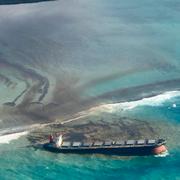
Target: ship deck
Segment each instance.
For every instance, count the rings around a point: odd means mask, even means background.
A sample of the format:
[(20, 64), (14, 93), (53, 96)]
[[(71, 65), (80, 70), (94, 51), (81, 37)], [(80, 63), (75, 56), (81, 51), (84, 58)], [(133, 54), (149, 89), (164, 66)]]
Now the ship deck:
[(60, 147), (57, 147), (55, 143), (48, 143), (47, 142), (46, 147), (50, 148), (67, 149), (87, 149), (103, 149), (101, 148), (108, 149), (122, 148), (139, 147), (152, 147), (159, 146), (165, 144), (165, 140), (161, 139), (155, 140), (149, 139), (151, 140), (138, 140), (116, 141), (108, 141), (100, 142), (102, 141), (90, 142), (76, 142), (64, 141)]

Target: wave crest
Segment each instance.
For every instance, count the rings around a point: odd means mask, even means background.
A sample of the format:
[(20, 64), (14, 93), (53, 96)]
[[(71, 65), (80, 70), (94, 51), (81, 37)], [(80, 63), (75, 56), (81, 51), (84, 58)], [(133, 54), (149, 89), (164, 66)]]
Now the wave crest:
[(17, 133), (9, 134), (1, 136), (0, 137), (0, 144), (8, 144), (13, 140), (15, 140), (21, 137), (22, 136), (29, 134), (28, 133), (26, 130), (25, 132), (21, 132)]
[(140, 100), (127, 102), (118, 103), (104, 104), (100, 105), (96, 107), (91, 108), (91, 111), (100, 111), (109, 112), (111, 113), (117, 111), (126, 110), (130, 110), (135, 108), (139, 106), (159, 106), (163, 104), (165, 102), (171, 99), (172, 98), (180, 96), (180, 91), (170, 91), (152, 97), (144, 98)]

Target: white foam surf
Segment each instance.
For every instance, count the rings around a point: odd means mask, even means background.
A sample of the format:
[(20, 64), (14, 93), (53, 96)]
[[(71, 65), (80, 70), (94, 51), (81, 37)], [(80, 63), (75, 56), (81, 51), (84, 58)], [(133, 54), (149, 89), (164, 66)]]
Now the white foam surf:
[[(139, 106), (159, 106), (163, 104), (165, 102), (171, 99), (172, 98), (180, 96), (180, 91), (170, 91), (152, 97), (144, 98), (140, 100), (127, 102), (117, 103), (107, 104), (103, 104), (99, 106), (91, 108), (90, 111), (100, 111), (111, 112), (123, 110), (130, 110), (135, 108)], [(175, 106), (174, 104), (173, 107)]]
[(165, 157), (169, 155), (169, 153), (170, 152), (166, 151), (160, 154), (154, 156), (156, 157)]
[(21, 132), (10, 134), (0, 136), (0, 144), (9, 144), (12, 140), (16, 140), (16, 139), (20, 138), (20, 137), (28, 134), (28, 131), (23, 131), (25, 132)]

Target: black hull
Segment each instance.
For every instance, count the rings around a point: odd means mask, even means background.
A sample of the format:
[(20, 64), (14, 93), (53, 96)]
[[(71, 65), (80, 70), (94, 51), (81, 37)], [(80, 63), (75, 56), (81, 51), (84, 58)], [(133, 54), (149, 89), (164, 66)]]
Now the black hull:
[(153, 149), (158, 146), (154, 146), (156, 145), (150, 146), (140, 146), (116, 147), (106, 147), (82, 148), (61, 148), (55, 147), (48, 143), (44, 145), (44, 149), (45, 149), (52, 152), (59, 153), (64, 153), (81, 154), (100, 154), (111, 155), (128, 156), (138, 156), (153, 155)]

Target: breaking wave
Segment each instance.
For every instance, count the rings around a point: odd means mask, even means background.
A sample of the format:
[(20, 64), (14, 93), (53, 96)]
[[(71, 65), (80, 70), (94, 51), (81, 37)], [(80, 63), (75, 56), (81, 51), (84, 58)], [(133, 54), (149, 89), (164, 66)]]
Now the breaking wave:
[(12, 140), (16, 140), (16, 139), (20, 138), (20, 137), (28, 134), (28, 131), (24, 131), (26, 132), (22, 132), (10, 134), (0, 136), (0, 144), (9, 144)]
[[(91, 113), (93, 111), (99, 111), (112, 113), (118, 111), (131, 110), (137, 107), (142, 106), (159, 106), (163, 105), (163, 103), (173, 98), (178, 97), (180, 96), (180, 91), (170, 91), (168, 92), (167, 92), (151, 97), (144, 98), (140, 100), (127, 102), (118, 103), (104, 104), (94, 107), (90, 109)], [(173, 104), (173, 108), (174, 107), (177, 105)]]
[(168, 151), (164, 151), (166, 152), (156, 155), (154, 156), (156, 157), (165, 157), (169, 155), (169, 152)]

